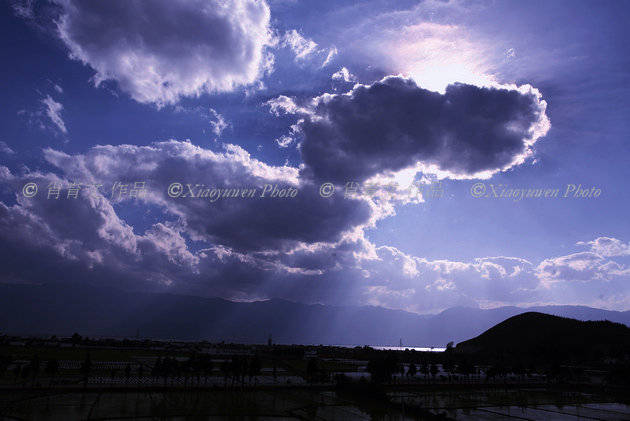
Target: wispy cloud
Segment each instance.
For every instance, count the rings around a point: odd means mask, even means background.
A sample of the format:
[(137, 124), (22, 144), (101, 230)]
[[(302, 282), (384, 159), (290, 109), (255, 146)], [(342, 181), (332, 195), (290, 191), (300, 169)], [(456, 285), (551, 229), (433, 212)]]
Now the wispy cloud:
[(295, 55), (295, 61), (303, 63), (307, 61), (322, 61), (318, 66), (322, 68), (330, 64), (338, 53), (337, 47), (324, 48), (320, 48), (318, 44), (313, 40), (302, 35), (299, 31), (293, 29), (288, 31), (287, 31), (280, 37), (279, 42), (280, 47), (289, 48)]
[(68, 132), (64, 121), (61, 116), (61, 113), (63, 109), (63, 105), (61, 103), (57, 102), (48, 94), (44, 99), (41, 100), (45, 107), (45, 114), (61, 133), (66, 134)]
[(342, 67), (340, 70), (332, 74), (332, 77), (331, 75), (332, 80), (348, 82), (353, 82), (357, 81), (357, 80), (356, 76), (351, 73), (350, 72), (346, 67)]
[(286, 32), (282, 39), (282, 46), (290, 48), (294, 52), (296, 60), (302, 60), (306, 59), (309, 55), (315, 53), (317, 49), (318, 44), (311, 39), (306, 38), (296, 30), (294, 29)]
[(224, 116), (220, 114), (214, 109), (210, 108), (209, 110), (211, 121), (210, 119), (210, 124), (212, 128), (213, 133), (218, 137), (220, 137), (224, 130), (230, 126), (230, 123), (225, 120)]
[(9, 155), (15, 154), (15, 152), (6, 142), (2, 141), (0, 141), (0, 153), (6, 154)]

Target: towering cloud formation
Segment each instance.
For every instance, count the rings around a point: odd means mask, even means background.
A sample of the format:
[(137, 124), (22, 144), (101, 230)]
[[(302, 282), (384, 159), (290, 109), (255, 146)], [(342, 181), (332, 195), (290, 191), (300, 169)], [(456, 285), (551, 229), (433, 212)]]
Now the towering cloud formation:
[(116, 80), (120, 88), (137, 101), (161, 105), (175, 102), (182, 96), (198, 95), (203, 92), (226, 91), (252, 83), (261, 75), (265, 61), (265, 47), (270, 41), (269, 25), (270, 15), (269, 7), (264, 0), (235, 0), (227, 2), (219, 0), (158, 0), (149, 2), (135, 1), (99, 1), (53, 0), (63, 8), (57, 23), (59, 35), (68, 48), (72, 57), (85, 63), (97, 71), (93, 81), (97, 84), (109, 79)]

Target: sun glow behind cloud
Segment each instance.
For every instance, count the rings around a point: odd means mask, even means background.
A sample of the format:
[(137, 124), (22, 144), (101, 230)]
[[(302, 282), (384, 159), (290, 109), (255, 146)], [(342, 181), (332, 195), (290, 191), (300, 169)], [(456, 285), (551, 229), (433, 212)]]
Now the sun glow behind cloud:
[(381, 45), (382, 51), (387, 52), (396, 72), (400, 73), (413, 79), (423, 88), (443, 93), (448, 85), (457, 82), (482, 86), (492, 86), (497, 84), (496, 80), (490, 73), (490, 67), (487, 62), (488, 55), (481, 44), (471, 42), (463, 29), (454, 25), (445, 25), (427, 22), (417, 24), (404, 27), (401, 33), (388, 37)]

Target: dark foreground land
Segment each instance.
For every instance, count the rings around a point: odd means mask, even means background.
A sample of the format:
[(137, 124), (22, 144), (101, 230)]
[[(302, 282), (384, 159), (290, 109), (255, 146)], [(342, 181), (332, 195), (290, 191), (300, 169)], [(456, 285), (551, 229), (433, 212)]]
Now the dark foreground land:
[(75, 335), (70, 338), (39, 339), (0, 336), (0, 419), (12, 420), (139, 419), (220, 420), (224, 419), (385, 420), (439, 419), (618, 420), (630, 419), (630, 362), (627, 327), (609, 322), (582, 322), (534, 313), (528, 313), (508, 319), (473, 340), (448, 348), (446, 352), (380, 351), (367, 347), (346, 348), (321, 346), (280, 345), (244, 345), (219, 343), (139, 340), (89, 339)]
[(619, 420), (630, 419), (630, 406), (610, 401), (612, 396), (591, 390), (579, 392), (570, 387), (521, 385), (470, 387), (440, 385), (432, 388), (412, 387), (386, 388), (382, 391), (350, 390), (322, 387), (260, 387), (235, 390), (197, 388), (152, 389), (148, 388), (110, 389), (105, 388), (72, 391), (26, 390), (2, 393), (3, 419), (62, 420), (88, 419), (99, 420), (144, 419), (213, 420), (241, 419), (332, 420), (420, 420), (424, 419), (501, 420), (529, 419), (534, 420), (576, 420), (580, 419)]

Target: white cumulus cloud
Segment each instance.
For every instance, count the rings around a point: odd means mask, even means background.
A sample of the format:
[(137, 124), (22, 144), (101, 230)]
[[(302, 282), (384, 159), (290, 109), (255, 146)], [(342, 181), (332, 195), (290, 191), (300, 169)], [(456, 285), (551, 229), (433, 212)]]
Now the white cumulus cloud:
[(183, 96), (196, 96), (205, 92), (224, 92), (254, 83), (264, 71), (268, 58), (265, 50), (271, 39), (269, 28), (270, 12), (265, 0), (235, 0), (226, 2), (218, 0), (157, 0), (149, 3), (115, 0), (103, 2), (87, 2), (72, 0), (53, 0), (63, 9), (57, 22), (58, 34), (70, 51), (70, 56), (90, 66), (96, 71), (94, 81), (97, 86), (105, 80), (115, 80), (120, 88), (138, 102), (161, 105), (175, 103)]

